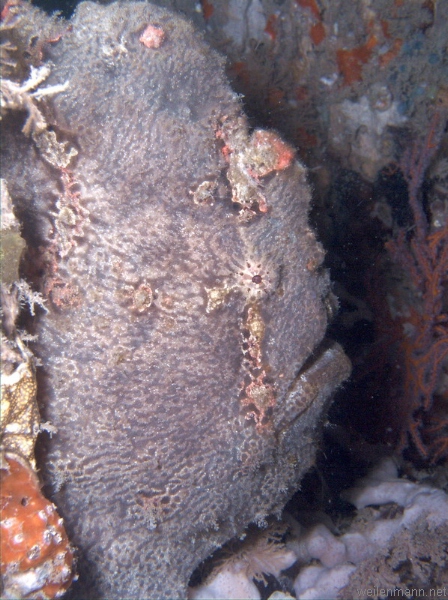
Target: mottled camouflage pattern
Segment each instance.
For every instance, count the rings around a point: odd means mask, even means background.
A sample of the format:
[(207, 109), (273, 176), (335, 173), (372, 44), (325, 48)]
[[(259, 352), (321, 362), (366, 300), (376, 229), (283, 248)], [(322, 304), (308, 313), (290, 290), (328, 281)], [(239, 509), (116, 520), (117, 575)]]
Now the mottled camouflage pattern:
[[(56, 426), (59, 432), (46, 442), (42, 472), (79, 554), (79, 579), (71, 593), (75, 598), (172, 598), (185, 596), (189, 576), (200, 561), (230, 537), (241, 534), (251, 520), (262, 524), (268, 514), (279, 512), (313, 461), (326, 402), (334, 388), (348, 375), (348, 363), (339, 347), (324, 340), (328, 313), (334, 303), (322, 264), (323, 252), (308, 224), (310, 194), (305, 171), (275, 134), (249, 133), (239, 102), (223, 77), (223, 62), (182, 18), (145, 3), (122, 3), (103, 6), (88, 2), (81, 4), (58, 41), (43, 44), (43, 56), (53, 64), (45, 86), (69, 84), (67, 90), (54, 94), (41, 109), (60, 148), (71, 154), (68, 168), (60, 167), (45, 148), (49, 135), (40, 143), (21, 134), (24, 116), (5, 117), (4, 172), (30, 248), (28, 267), (48, 299), (49, 314), (39, 320), (37, 353), (44, 363), (38, 394), (44, 418)], [(164, 33), (158, 45), (141, 43), (140, 37), (149, 25)], [(19, 27), (32, 27), (33, 11), (24, 10)]]

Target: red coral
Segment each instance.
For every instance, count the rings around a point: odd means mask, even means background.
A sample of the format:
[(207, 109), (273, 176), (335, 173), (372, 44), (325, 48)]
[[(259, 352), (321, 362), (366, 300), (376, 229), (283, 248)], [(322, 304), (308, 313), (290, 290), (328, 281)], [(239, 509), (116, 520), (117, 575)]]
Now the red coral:
[(448, 444), (448, 417), (436, 416), (433, 407), (434, 397), (443, 365), (448, 356), (448, 315), (443, 304), (443, 297), (448, 280), (448, 222), (438, 228), (430, 229), (422, 204), (420, 191), (426, 169), (438, 145), (438, 136), (443, 129), (440, 112), (434, 119), (426, 139), (421, 145), (413, 144), (403, 156), (400, 167), (408, 186), (409, 202), (413, 214), (414, 226), (410, 233), (401, 229), (396, 237), (385, 245), (394, 262), (401, 267), (413, 290), (413, 302), (401, 308), (397, 317), (405, 334), (401, 336), (400, 345), (403, 379), (402, 403), (406, 408), (406, 421), (404, 425), (403, 434), (407, 431), (422, 457), (435, 461), (447, 454)]
[(53, 504), (43, 497), (36, 475), (24, 460), (15, 455), (9, 454), (3, 457), (2, 467), (0, 471), (2, 520), (1, 525), (1, 571), (4, 596), (10, 598), (31, 598), (48, 599), (61, 597), (69, 587), (73, 579), (73, 554), (61, 519), (58, 515)]

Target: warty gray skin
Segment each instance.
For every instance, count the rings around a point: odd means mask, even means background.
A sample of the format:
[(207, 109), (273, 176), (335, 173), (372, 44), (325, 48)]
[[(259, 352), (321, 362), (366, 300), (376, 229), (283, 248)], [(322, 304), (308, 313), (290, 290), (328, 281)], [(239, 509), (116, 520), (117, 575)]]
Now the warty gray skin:
[[(43, 419), (57, 427), (57, 433), (46, 439), (42, 454), (42, 474), (48, 490), (63, 516), (72, 542), (78, 549), (79, 580), (70, 593), (72, 598), (184, 598), (189, 577), (199, 562), (232, 536), (241, 535), (249, 522), (263, 523), (268, 514), (278, 514), (314, 460), (321, 426), (330, 395), (350, 371), (342, 349), (324, 338), (332, 300), (327, 272), (321, 267), (323, 252), (308, 223), (310, 196), (305, 170), (276, 135), (250, 134), (239, 101), (224, 79), (222, 59), (209, 49), (189, 23), (174, 14), (142, 2), (123, 2), (105, 6), (87, 2), (79, 5), (69, 27), (59, 24), (60, 40), (42, 43), (42, 58), (52, 71), (40, 87), (68, 83), (68, 87), (37, 103), (60, 143), (67, 141), (62, 157), (49, 156), (49, 130), (26, 137), (20, 130), (26, 115), (14, 112), (4, 118), (3, 171), (30, 249), (25, 268), (47, 297), (49, 312), (38, 322), (36, 353), (42, 360), (39, 397)], [(48, 17), (25, 5), (13, 36), (23, 47), (47, 25)], [(163, 33), (161, 40), (145, 45), (140, 38), (148, 25)]]

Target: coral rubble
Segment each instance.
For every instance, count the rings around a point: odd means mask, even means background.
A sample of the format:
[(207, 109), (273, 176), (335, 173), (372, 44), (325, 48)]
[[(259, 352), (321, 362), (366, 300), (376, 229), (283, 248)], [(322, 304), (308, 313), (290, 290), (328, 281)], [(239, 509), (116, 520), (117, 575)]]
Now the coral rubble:
[(304, 565), (296, 578), (294, 586), (297, 598), (308, 599), (332, 599), (343, 598), (349, 600), (366, 597), (382, 598), (396, 594), (400, 597), (443, 597), (448, 575), (447, 551), (448, 547), (448, 496), (442, 490), (399, 478), (394, 460), (389, 458), (384, 460), (364, 479), (358, 482), (355, 488), (345, 492), (345, 497), (356, 506), (359, 512), (343, 532), (332, 531), (322, 522), (304, 529), (290, 544), (289, 548), (295, 551), (299, 564)]
[(58, 430), (42, 447), (44, 480), (65, 519), (70, 538), (79, 550), (79, 580), (71, 592), (77, 598), (183, 597), (193, 568), (215, 548), (242, 531), (251, 520), (263, 524), (267, 516), (280, 510), (314, 459), (321, 421), (331, 392), (349, 374), (349, 364), (340, 347), (325, 338), (327, 322), (335, 303), (322, 262), (324, 253), (308, 223), (310, 193), (304, 168), (275, 133), (250, 132), (237, 97), (230, 89), (223, 74), (223, 63), (187, 22), (169, 12), (143, 2), (120, 2), (106, 6), (84, 1), (68, 24), (48, 17), (26, 3), (13, 4), (14, 20), (4, 32), (19, 66), (8, 73), (10, 101), (3, 115), (2, 170), (28, 246), (23, 269), (47, 300), (48, 313), (38, 321), (36, 351), (44, 363), (38, 397), (44, 415)]

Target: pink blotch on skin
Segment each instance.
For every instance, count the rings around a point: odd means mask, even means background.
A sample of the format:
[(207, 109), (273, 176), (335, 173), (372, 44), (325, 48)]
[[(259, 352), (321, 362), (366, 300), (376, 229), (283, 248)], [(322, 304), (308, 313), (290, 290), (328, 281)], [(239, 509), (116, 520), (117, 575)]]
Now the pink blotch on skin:
[(161, 27), (156, 26), (149, 24), (145, 29), (139, 39), (142, 44), (148, 48), (159, 48), (163, 42), (165, 37), (165, 33)]
[(272, 168), (277, 171), (283, 170), (290, 166), (295, 156), (295, 151), (274, 132), (270, 131), (262, 131), (260, 130), (255, 132), (254, 136), (256, 145), (269, 145), (275, 157), (275, 163)]

